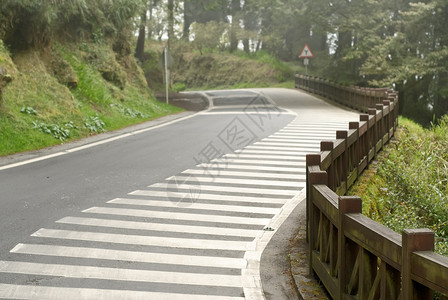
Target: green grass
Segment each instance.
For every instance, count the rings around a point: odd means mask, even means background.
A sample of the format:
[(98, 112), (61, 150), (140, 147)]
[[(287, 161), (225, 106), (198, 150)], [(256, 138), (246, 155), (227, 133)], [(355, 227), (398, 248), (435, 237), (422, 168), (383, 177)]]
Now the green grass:
[[(32, 52), (16, 54), (13, 62), (4, 48), (0, 48), (0, 58), (10, 63), (6, 65), (14, 80), (3, 89), (3, 98), (0, 104), (0, 156), (47, 147), (106, 131), (110, 131), (181, 111), (181, 109), (156, 101), (152, 93), (147, 86), (142, 72), (138, 68), (132, 57), (126, 57), (119, 61), (115, 59), (115, 55), (106, 44), (92, 44), (87, 47), (83, 45), (79, 48), (75, 45), (56, 45), (51, 53), (52, 61), (47, 60), (42, 53)], [(79, 82), (77, 88), (69, 88), (59, 82), (52, 69), (54, 58), (64, 62), (69, 74), (73, 73)], [(108, 81), (104, 75), (104, 66), (107, 62), (108, 69)]]
[(436, 236), (436, 252), (448, 256), (448, 123), (448, 116), (444, 116), (439, 124), (429, 129), (425, 129), (413, 122), (404, 118), (400, 118), (400, 129), (397, 133), (398, 140), (391, 143), (379, 157), (378, 171), (363, 176), (359, 182), (348, 192), (352, 195), (359, 195), (363, 200), (363, 213), (373, 219), (400, 233), (404, 228), (428, 228), (434, 231)]
[[(187, 90), (222, 89), (269, 87), (284, 86), (293, 87), (294, 72), (285, 64), (279, 61), (273, 56), (263, 52), (257, 54), (249, 55), (241, 51), (232, 54), (224, 52), (213, 52), (201, 54), (194, 52), (183, 52), (175, 55), (176, 61), (172, 70), (174, 86), (183, 86)], [(147, 74), (151, 74), (151, 69), (146, 69)]]

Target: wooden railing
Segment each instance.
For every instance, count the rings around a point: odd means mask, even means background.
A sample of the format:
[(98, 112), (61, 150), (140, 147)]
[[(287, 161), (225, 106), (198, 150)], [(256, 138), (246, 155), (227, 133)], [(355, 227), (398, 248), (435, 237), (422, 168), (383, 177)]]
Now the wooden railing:
[[(435, 290), (441, 295), (440, 299), (448, 300), (448, 258), (434, 253), (434, 233), (427, 229), (404, 230), (401, 235), (363, 215), (360, 197), (344, 196), (347, 190), (356, 180), (369, 163), (394, 134), (398, 118), (398, 94), (392, 90), (382, 89), (378, 91), (353, 87), (345, 87), (320, 79), (299, 75), (295, 77), (297, 87), (369, 113), (360, 115), (360, 122), (349, 122), (349, 131), (337, 131), (335, 141), (321, 141), (321, 153), (307, 155), (307, 235), (310, 251), (310, 271), (317, 275), (333, 299), (433, 299)], [(366, 109), (366, 105), (375, 98), (374, 108)], [(336, 93), (328, 97), (328, 93)], [(350, 95), (348, 99), (343, 98)]]
[(309, 92), (337, 102), (345, 106), (367, 113), (369, 108), (374, 108), (378, 103), (382, 103), (383, 100), (387, 98), (387, 94), (390, 90), (389, 89), (369, 88), (342, 85), (335, 82), (320, 78), (297, 74), (295, 77), (296, 87)]

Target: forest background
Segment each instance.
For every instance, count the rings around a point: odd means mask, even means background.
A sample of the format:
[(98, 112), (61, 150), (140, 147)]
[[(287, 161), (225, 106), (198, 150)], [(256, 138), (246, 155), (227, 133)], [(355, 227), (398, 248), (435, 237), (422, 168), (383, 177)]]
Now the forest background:
[(309, 45), (315, 56), (309, 68), (311, 74), (347, 84), (376, 87), (392, 87), (400, 92), (401, 114), (426, 125), (448, 112), (448, 2), (441, 0), (427, 0), (423, 1), (401, 0), (392, 1), (382, 0), (215, 0), (164, 1), (153, 0), (146, 3), (148, 11), (142, 14), (142, 25), (146, 24), (146, 37), (161, 41), (166, 33), (172, 41), (184, 41), (178, 47), (184, 48), (193, 47), (201, 52), (212, 51), (237, 52), (242, 49), (250, 55), (264, 51), (283, 61), (297, 61), (299, 53), (305, 44)]
[[(314, 54), (309, 70), (311, 74), (347, 84), (377, 87), (393, 87), (400, 92), (401, 113), (425, 125), (448, 112), (448, 3), (443, 0), (414, 1), (410, 0), (250, 0), (57, 0), (40, 1), (36, 0), (4, 0), (0, 5), (0, 38), (12, 54), (31, 48), (44, 48), (64, 39), (72, 41), (109, 41), (115, 52), (123, 56), (133, 52), (142, 65), (161, 51), (161, 45), (169, 47), (174, 58), (173, 71), (174, 75), (182, 73), (179, 69), (191, 62), (185, 53), (196, 51), (201, 54), (214, 53), (244, 53), (255, 56), (265, 52), (276, 59), (288, 62), (297, 62), (300, 51), (307, 42)], [(189, 85), (185, 77), (176, 79), (178, 85)]]

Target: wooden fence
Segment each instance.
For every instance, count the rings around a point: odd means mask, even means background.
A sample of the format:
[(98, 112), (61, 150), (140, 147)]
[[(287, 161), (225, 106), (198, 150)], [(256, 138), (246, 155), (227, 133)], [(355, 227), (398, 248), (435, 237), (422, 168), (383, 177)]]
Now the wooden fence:
[(360, 115), (360, 122), (349, 122), (349, 131), (337, 131), (335, 141), (321, 141), (321, 154), (307, 155), (307, 213), (308, 239), (310, 251), (310, 271), (317, 275), (331, 296), (335, 299), (433, 299), (435, 291), (440, 295), (440, 299), (448, 300), (448, 258), (434, 253), (434, 233), (427, 229), (404, 230), (401, 235), (363, 215), (360, 197), (344, 196), (349, 187), (353, 184), (370, 162), (395, 133), (398, 117), (398, 94), (392, 90), (384, 89), (376, 90), (342, 86), (322, 79), (296, 75), (296, 87), (368, 113)]

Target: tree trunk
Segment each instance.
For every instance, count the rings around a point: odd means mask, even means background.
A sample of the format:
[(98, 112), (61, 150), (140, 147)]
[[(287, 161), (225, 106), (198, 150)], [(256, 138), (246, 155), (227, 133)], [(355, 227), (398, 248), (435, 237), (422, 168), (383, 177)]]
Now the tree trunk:
[(190, 32), (190, 27), (193, 22), (194, 18), (193, 17), (193, 6), (191, 2), (191, 0), (184, 0), (184, 22), (182, 38), (188, 40), (189, 40)]
[(240, 28), (240, 19), (241, 5), (240, 0), (232, 0), (231, 6), (232, 20), (230, 36), (230, 52), (237, 50), (239, 41), (237, 36), (237, 32)]
[(141, 16), (140, 21), (139, 33), (135, 52), (135, 57), (141, 61), (145, 60), (144, 59), (144, 49), (146, 33), (147, 13), (146, 8), (144, 12)]
[(170, 48), (171, 41), (173, 40), (174, 36), (174, 0), (168, 0), (168, 6), (167, 4), (168, 12), (168, 48)]

